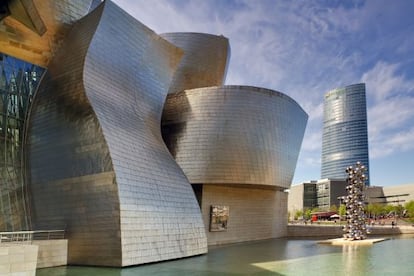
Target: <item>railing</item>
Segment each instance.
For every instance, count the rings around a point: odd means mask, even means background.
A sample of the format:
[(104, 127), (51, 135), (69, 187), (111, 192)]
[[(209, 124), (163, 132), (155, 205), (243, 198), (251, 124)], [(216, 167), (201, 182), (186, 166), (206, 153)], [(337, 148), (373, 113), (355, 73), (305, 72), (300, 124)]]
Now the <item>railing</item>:
[(6, 232), (0, 232), (0, 243), (7, 242), (30, 242), (33, 240), (41, 240), (60, 239), (64, 239), (65, 234), (65, 230), (41, 230), (39, 231), (28, 231)]

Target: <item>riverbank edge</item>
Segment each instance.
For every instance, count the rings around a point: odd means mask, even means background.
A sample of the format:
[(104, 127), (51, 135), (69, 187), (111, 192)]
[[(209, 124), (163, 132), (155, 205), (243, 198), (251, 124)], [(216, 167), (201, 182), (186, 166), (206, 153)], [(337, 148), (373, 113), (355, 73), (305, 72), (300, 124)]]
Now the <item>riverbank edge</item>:
[[(289, 224), (287, 227), (287, 238), (296, 237), (327, 237), (342, 236), (343, 234), (342, 226), (338, 225), (297, 225)], [(388, 235), (414, 234), (414, 226), (374, 226), (369, 228), (370, 230), (369, 236)]]

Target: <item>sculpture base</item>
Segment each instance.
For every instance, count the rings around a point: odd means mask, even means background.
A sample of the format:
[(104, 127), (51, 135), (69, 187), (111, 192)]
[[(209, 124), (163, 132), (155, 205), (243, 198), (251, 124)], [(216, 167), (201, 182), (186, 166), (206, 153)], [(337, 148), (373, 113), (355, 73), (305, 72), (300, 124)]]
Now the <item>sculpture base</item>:
[(337, 245), (354, 245), (358, 246), (363, 245), (371, 245), (375, 243), (381, 242), (387, 240), (387, 238), (368, 239), (360, 240), (347, 240), (343, 238), (338, 238), (334, 239), (331, 239), (319, 241), (317, 242), (318, 244)]

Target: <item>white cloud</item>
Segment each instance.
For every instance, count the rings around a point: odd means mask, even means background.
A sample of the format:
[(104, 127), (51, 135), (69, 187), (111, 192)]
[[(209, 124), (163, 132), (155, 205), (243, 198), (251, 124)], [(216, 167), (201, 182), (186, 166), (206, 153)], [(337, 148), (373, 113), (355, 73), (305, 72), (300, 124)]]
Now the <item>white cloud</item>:
[(413, 93), (414, 89), (414, 81), (408, 79), (403, 75), (398, 72), (401, 64), (390, 64), (380, 60), (372, 69), (363, 74), (362, 79), (367, 85), (367, 97), (370, 97), (372, 101), (368, 109), (368, 117), (370, 152), (370, 158), (382, 158), (398, 152), (403, 152), (414, 149), (412, 145), (414, 140), (413, 134), (414, 122), (414, 97)]
[(401, 129), (405, 129), (405, 127), (411, 123), (411, 127), (414, 123), (414, 97), (403, 97), (399, 96), (399, 97), (392, 98), (382, 101), (377, 102), (373, 105), (368, 108), (368, 113), (369, 133), (370, 137), (375, 141), (379, 135), (383, 139), (385, 134), (389, 132), (394, 131)]
[(414, 81), (406, 79), (404, 75), (398, 74), (399, 64), (390, 64), (383, 61), (379, 61), (372, 69), (365, 73), (363, 75), (361, 80), (367, 84), (367, 92), (370, 96), (374, 97), (376, 101), (385, 100), (390, 97), (396, 95), (407, 94), (414, 91)]
[(314, 132), (308, 131), (307, 135), (306, 133), (303, 141), (302, 148), (303, 150), (309, 152), (316, 151), (320, 151), (322, 142), (322, 136), (321, 132), (317, 132), (313, 131)]
[(392, 132), (386, 135), (383, 140), (379, 141), (374, 141), (373, 145), (372, 145), (370, 153), (371, 153), (371, 157), (376, 158), (382, 158), (390, 155), (394, 153), (399, 153), (414, 150), (414, 127), (408, 130), (402, 130), (398, 132)]

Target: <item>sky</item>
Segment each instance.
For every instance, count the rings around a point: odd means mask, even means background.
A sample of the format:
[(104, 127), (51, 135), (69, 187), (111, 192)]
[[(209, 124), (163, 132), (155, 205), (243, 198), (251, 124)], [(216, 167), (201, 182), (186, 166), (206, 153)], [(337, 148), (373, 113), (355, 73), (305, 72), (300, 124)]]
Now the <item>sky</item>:
[(231, 56), (225, 84), (258, 86), (283, 92), (294, 99), (309, 115), (308, 122), (294, 177), (293, 184), (320, 179), (323, 112), (324, 95), (330, 90), (361, 82), (366, 84), (368, 119), (370, 171), (371, 186), (388, 186), (414, 183), (414, 1), (410, 0), (314, 0), (116, 0), (112, 0), (118, 5), (157, 33), (176, 32), (197, 32), (223, 35), (230, 40)]

